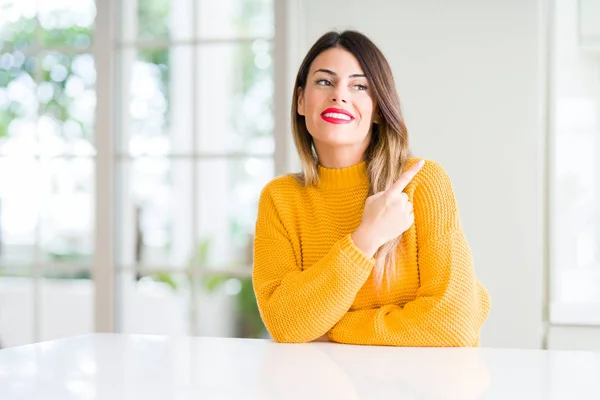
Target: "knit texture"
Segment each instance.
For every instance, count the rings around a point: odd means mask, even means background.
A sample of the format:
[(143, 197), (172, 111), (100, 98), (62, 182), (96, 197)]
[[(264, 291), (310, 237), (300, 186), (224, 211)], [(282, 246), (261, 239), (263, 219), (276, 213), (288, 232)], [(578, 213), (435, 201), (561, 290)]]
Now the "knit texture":
[[(443, 168), (433, 161), (428, 161), (404, 190), (414, 205), (415, 224), (402, 235), (396, 266), (398, 272), (389, 285), (377, 286), (373, 279), (374, 259), (366, 257), (352, 242), (351, 235), (360, 224), (369, 187), (365, 162), (347, 168), (335, 169), (319, 168), (320, 183), (315, 187), (304, 187), (291, 174), (276, 178), (263, 189), (260, 198), (254, 246), (253, 283), (261, 316), (274, 341), (292, 343), (308, 342), (327, 334), (330, 341), (352, 344), (408, 346), (478, 346), (481, 328), (490, 310), (490, 300), (487, 292), (475, 277), (471, 252), (460, 225), (459, 214), (450, 179)], [(407, 167), (419, 160), (411, 159)]]

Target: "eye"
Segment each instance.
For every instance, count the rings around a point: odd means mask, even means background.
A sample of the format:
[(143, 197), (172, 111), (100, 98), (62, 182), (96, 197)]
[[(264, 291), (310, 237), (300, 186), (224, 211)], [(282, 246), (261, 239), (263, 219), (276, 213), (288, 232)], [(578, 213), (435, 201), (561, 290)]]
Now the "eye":
[(359, 91), (365, 91), (369, 88), (365, 85), (359, 84), (355, 85), (354, 84), (354, 89), (358, 90)]
[(319, 85), (324, 86), (330, 86), (332, 85), (331, 81), (330, 81), (326, 79), (319, 79), (315, 82)]

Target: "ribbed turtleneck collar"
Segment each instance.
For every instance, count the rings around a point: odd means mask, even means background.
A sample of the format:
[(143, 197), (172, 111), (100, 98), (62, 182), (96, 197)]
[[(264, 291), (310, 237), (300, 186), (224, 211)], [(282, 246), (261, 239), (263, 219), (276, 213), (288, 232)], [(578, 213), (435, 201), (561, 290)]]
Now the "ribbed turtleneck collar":
[(347, 167), (335, 169), (328, 168), (318, 165), (318, 170), (320, 182), (318, 186), (324, 189), (344, 189), (356, 187), (369, 184), (366, 166), (366, 162), (364, 162)]

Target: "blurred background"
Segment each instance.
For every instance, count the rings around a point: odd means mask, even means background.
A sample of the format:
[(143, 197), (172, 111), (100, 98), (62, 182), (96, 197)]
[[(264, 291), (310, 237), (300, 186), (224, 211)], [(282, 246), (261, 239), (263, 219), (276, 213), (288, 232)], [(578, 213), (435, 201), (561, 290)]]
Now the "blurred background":
[(259, 191), (274, 176), (300, 170), (289, 127), (290, 102), (296, 70), (310, 45), (327, 29), (360, 29), (380, 46), (393, 68), (415, 155), (440, 162), (451, 176), (478, 275), (492, 295), (493, 308), (482, 334), (482, 346), (529, 348), (600, 349), (600, 0), (453, 0), (390, 1), (380, 0), (0, 0), (0, 345), (6, 347), (94, 332), (112, 332), (239, 337), (268, 337), (257, 310), (251, 285), (252, 241)]

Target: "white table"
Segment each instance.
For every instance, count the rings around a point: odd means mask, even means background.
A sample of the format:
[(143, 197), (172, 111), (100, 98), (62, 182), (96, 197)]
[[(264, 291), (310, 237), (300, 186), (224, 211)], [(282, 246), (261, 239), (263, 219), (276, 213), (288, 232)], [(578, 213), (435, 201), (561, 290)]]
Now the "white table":
[(294, 345), (278, 344), (264, 340), (212, 338), (172, 338), (156, 336), (95, 334), (0, 350), (0, 399), (125, 399), (129, 400), (174, 399), (440, 399), (600, 399), (600, 353), (491, 349), (454, 349), (367, 347), (320, 343)]

